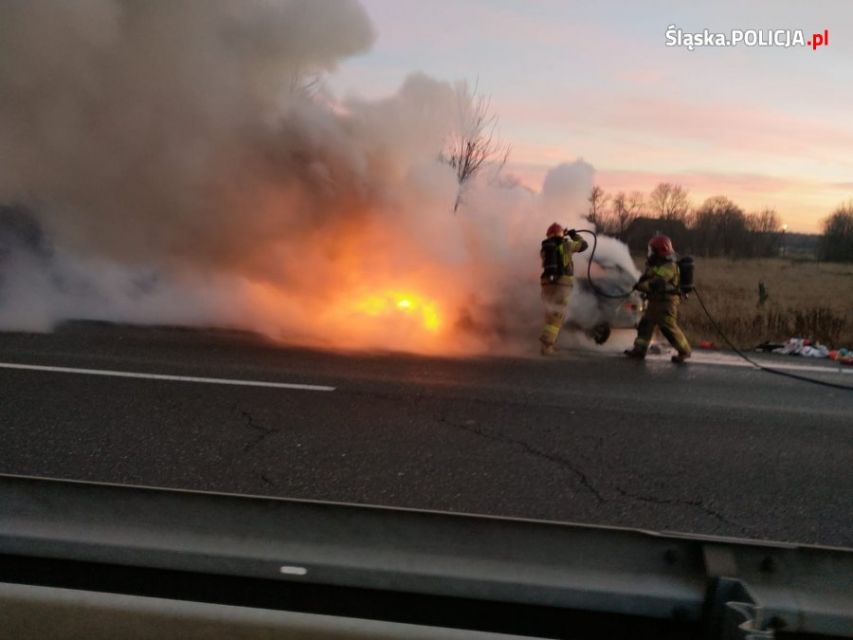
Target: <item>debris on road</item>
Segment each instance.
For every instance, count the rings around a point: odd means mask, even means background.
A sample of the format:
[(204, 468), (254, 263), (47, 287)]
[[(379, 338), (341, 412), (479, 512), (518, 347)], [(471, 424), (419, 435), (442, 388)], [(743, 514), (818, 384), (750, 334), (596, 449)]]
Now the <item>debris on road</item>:
[(853, 365), (853, 351), (844, 348), (833, 350), (824, 345), (801, 338), (792, 338), (782, 345), (774, 345), (770, 343), (765, 343), (756, 347), (756, 351), (772, 351), (772, 353), (822, 359), (827, 358), (845, 365)]
[(842, 349), (830, 351), (828, 355), (829, 359), (839, 362), (846, 365), (853, 365), (853, 350), (849, 350), (843, 347)]

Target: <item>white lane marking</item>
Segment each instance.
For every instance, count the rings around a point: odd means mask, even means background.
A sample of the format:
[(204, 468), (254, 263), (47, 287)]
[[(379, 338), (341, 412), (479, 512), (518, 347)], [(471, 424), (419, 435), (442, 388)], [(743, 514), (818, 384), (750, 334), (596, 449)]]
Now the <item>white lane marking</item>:
[(273, 388), (312, 391), (330, 392), (336, 389), (332, 386), (303, 384), (234, 379), (213, 378), (203, 377), (120, 371), (23, 364), (0, 362), (0, 368), (12, 369), (88, 375), (140, 379), (228, 385)]

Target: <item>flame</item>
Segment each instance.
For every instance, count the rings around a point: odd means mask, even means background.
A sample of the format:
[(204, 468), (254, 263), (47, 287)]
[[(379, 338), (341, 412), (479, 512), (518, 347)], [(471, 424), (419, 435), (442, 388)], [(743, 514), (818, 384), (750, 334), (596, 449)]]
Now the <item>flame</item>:
[[(406, 234), (385, 226), (371, 224), (362, 217), (352, 216), (349, 222), (336, 226), (333, 232), (317, 233), (317, 241), (305, 241), (289, 253), (290, 279), (248, 282), (247, 289), (251, 304), (251, 315), (265, 332), (287, 341), (306, 345), (346, 349), (372, 349), (441, 354), (462, 352), (471, 348), (460, 339), (458, 328), (460, 297), (465, 296), (465, 289), (458, 285), (459, 277), (440, 264), (434, 264), (415, 246), (410, 243)], [(315, 265), (316, 271), (306, 280), (300, 271), (306, 263)], [(410, 268), (400, 267), (404, 263), (415, 265)]]
[(348, 349), (375, 348), (433, 353), (445, 353), (452, 350), (453, 339), (442, 310), (446, 305), (409, 287), (360, 285), (355, 292), (336, 290), (325, 296), (295, 292), (270, 284), (252, 283), (249, 288), (253, 315), (260, 329), (265, 332), (297, 343)]
[(377, 294), (371, 294), (359, 300), (355, 307), (356, 311), (373, 318), (380, 317), (392, 319), (395, 314), (414, 317), (418, 319), (423, 329), (430, 333), (437, 333), (441, 326), (441, 320), (437, 304), (433, 301), (413, 293), (392, 290)]

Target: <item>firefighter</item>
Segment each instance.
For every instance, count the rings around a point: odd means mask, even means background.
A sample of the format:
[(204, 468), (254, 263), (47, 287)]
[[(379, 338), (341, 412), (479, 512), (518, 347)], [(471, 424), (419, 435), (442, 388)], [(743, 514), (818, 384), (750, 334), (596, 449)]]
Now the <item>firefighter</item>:
[(566, 230), (558, 223), (554, 223), (546, 230), (546, 238), (542, 242), (540, 254), (543, 270), (540, 280), (541, 284), (541, 296), (545, 309), (546, 319), (540, 338), (542, 355), (550, 355), (556, 350), (555, 345), (566, 316), (573, 282), (573, 273), (572, 254), (587, 250), (588, 244), (574, 229)]
[(664, 336), (677, 351), (677, 355), (672, 357), (673, 362), (682, 363), (691, 356), (691, 347), (677, 323), (677, 316), (681, 295), (679, 287), (680, 281), (680, 274), (673, 245), (669, 237), (664, 235), (658, 235), (649, 240), (649, 254), (645, 271), (634, 288), (646, 296), (648, 303), (644, 314), (639, 324), (633, 348), (624, 352), (629, 357), (642, 359), (646, 355), (655, 326), (659, 326)]

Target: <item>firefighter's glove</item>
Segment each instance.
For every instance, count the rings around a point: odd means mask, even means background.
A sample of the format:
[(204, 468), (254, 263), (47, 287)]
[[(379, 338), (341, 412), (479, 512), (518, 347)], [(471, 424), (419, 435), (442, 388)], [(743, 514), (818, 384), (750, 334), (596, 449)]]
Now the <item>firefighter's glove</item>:
[(579, 235), (575, 229), (571, 229), (567, 231), (567, 235), (573, 240), (577, 240), (579, 239)]

